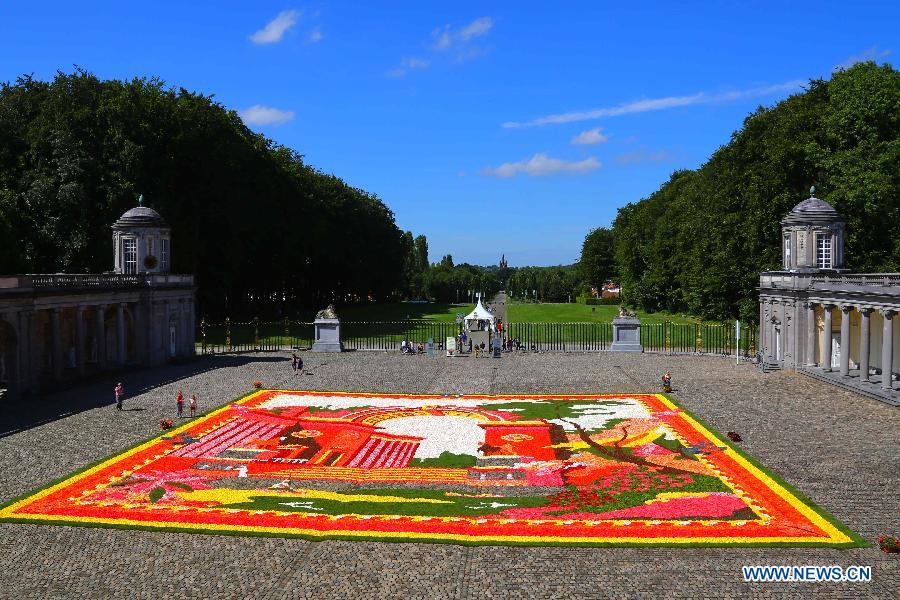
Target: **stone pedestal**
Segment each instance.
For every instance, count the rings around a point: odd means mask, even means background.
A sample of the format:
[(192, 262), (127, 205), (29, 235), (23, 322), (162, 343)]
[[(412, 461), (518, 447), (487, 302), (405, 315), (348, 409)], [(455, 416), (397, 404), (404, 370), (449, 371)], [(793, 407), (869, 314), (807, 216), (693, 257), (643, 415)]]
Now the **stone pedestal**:
[(312, 348), (312, 352), (342, 352), (343, 349), (340, 336), (340, 320), (336, 318), (318, 318), (314, 321), (315, 335), (315, 341)]
[(612, 322), (613, 330), (613, 341), (610, 350), (620, 352), (644, 352), (640, 342), (640, 320), (635, 317), (615, 317)]

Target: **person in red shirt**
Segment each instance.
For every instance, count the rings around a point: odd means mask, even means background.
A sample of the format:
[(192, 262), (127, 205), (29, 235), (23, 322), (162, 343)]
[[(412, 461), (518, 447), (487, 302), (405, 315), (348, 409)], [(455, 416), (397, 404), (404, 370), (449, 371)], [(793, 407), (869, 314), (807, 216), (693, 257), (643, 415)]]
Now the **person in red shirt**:
[(123, 410), (123, 403), (124, 387), (120, 381), (115, 388), (115, 392), (116, 406), (117, 410)]
[(177, 417), (181, 418), (183, 415), (184, 399), (183, 394), (180, 389), (176, 397), (177, 411)]

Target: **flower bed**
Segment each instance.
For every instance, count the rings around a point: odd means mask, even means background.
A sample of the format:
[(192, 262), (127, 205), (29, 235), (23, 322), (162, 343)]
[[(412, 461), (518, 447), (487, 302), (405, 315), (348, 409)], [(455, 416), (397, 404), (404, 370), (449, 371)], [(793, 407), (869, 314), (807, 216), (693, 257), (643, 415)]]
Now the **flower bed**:
[(259, 390), (198, 420), (181, 426), (0, 509), (0, 521), (82, 524), (244, 534), (478, 544), (578, 545), (664, 545), (863, 546), (859, 538), (662, 394), (499, 396), (431, 396)]

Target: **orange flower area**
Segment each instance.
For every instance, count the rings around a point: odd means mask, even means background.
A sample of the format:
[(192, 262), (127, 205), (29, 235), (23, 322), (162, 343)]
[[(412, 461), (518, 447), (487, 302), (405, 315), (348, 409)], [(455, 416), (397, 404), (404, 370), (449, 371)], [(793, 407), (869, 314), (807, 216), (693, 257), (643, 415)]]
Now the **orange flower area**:
[(547, 545), (861, 545), (860, 539), (661, 394), (622, 394), (559, 396), (431, 396), (262, 390), (0, 508), (0, 521), (58, 523), (304, 537)]

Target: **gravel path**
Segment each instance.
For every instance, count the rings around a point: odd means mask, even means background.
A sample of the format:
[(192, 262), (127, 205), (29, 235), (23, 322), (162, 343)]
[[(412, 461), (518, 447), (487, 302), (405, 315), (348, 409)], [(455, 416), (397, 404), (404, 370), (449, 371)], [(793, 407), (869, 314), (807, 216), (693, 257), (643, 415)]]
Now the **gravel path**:
[[(659, 374), (670, 369), (679, 402), (723, 433), (733, 429), (743, 436), (741, 447), (870, 541), (885, 533), (900, 533), (900, 503), (896, 500), (900, 474), (900, 410), (789, 372), (761, 375), (755, 368), (712, 357), (608, 354), (532, 354), (482, 360), (357, 352), (338, 355), (304, 354), (307, 374), (294, 377), (288, 356), (260, 355), (203, 358), (189, 364), (148, 370), (123, 376), (128, 396), (123, 414), (112, 407), (112, 379), (38, 399), (29, 425), (29, 412), (10, 409), (0, 413), (0, 441), (0, 501), (6, 501), (157, 433), (160, 418), (174, 416), (176, 390), (199, 394), (202, 410), (212, 409), (246, 393), (257, 378), (268, 387), (422, 393), (590, 393), (655, 391)], [(251, 538), (72, 527), (1, 524), (0, 529), (0, 564), (3, 568), (2, 598), (381, 598), (604, 598), (792, 596), (889, 598), (900, 586), (900, 555), (885, 555), (876, 548), (844, 550), (820, 549), (529, 548)], [(741, 582), (741, 565), (872, 565), (872, 583), (748, 584)]]

